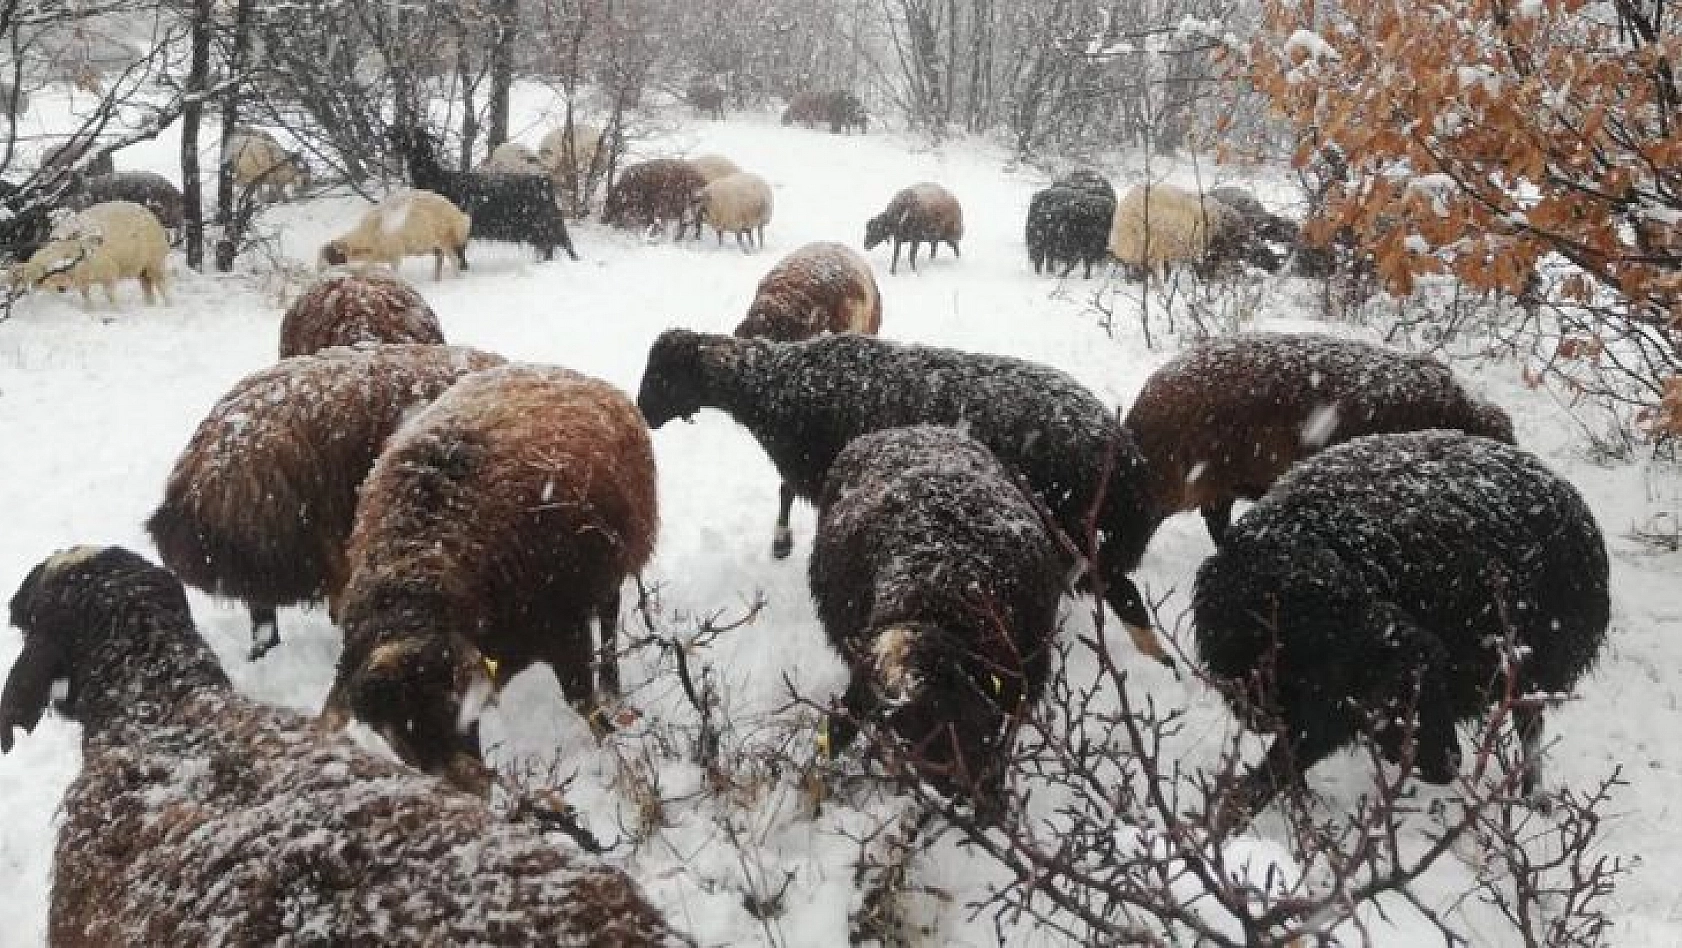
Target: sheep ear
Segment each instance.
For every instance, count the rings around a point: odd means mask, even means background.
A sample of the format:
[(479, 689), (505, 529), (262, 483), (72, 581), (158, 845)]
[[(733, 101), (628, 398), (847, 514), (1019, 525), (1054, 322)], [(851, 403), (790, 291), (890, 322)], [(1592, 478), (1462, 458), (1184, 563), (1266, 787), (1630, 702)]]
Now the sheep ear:
[(50, 643), (39, 634), (27, 637), (22, 651), (13, 666), (0, 695), (0, 753), (9, 752), (13, 744), (12, 731), (14, 726), (23, 728), (24, 732), (31, 732), (39, 722), (50, 700), (54, 681), (64, 675), (63, 654), (57, 643)]
[(390, 678), (402, 673), (422, 650), (423, 644), (417, 640), (409, 638), (403, 638), (381, 644), (370, 653), (364, 665), (364, 675), (371, 677)]

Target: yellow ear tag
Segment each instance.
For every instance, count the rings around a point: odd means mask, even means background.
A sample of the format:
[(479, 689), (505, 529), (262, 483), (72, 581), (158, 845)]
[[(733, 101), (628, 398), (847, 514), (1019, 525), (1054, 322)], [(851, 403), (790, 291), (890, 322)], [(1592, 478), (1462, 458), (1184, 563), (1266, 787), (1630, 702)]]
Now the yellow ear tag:
[(1001, 679), (995, 675), (990, 676), (995, 696), (1001, 695), (1003, 690), (1003, 685)]
[(497, 679), (497, 673), (499, 665), (498, 660), (488, 657), (482, 657), (481, 660), (484, 668), (494, 683)]
[(831, 746), (829, 730), (829, 721), (826, 716), (819, 726), (815, 741), (819, 754), (828, 759), (831, 755)]

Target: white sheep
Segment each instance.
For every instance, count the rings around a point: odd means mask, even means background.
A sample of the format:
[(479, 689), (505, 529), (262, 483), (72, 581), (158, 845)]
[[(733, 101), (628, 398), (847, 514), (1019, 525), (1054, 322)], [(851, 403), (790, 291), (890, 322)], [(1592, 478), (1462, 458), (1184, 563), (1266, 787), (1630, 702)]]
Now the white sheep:
[(739, 245), (745, 250), (752, 249), (756, 232), (760, 248), (764, 242), (764, 228), (771, 218), (774, 202), (770, 185), (760, 176), (746, 172), (739, 172), (716, 179), (700, 190), (692, 200), (692, 213), (698, 238), (703, 221), (714, 228), (720, 245), (725, 231), (734, 233)]
[[(538, 160), (558, 183), (567, 175), (590, 167), (600, 146), (601, 130), (589, 125), (576, 123), (571, 127), (570, 148), (568, 130), (564, 127), (553, 129), (544, 136), (540, 143), (537, 155)], [(572, 158), (570, 167), (567, 162), (569, 152)]]
[(37, 286), (63, 293), (73, 287), (80, 291), (85, 305), (91, 305), (89, 287), (95, 284), (103, 286), (108, 300), (114, 308), (116, 280), (132, 278), (140, 282), (146, 304), (154, 303), (154, 291), (168, 303), (166, 263), (168, 236), (157, 217), (143, 206), (126, 200), (97, 203), (62, 220), (52, 231), (51, 238), (14, 275), (14, 281), (30, 287)]
[(496, 146), (479, 170), (490, 173), (519, 174), (547, 174), (547, 168), (536, 153), (522, 143), (507, 141)]
[(688, 159), (690, 163), (705, 179), (709, 183), (741, 171), (740, 167), (729, 158), (719, 155), (703, 155)]
[(242, 192), (260, 191), (265, 200), (276, 201), (286, 198), (288, 186), (298, 193), (310, 182), (308, 167), (300, 155), (288, 151), (266, 133), (256, 129), (247, 129), (235, 133), (229, 140), (226, 149), (227, 160), (232, 161), (235, 180)]
[(1109, 249), (1111, 254), (1134, 274), (1142, 276), (1146, 272), (1164, 273), (1169, 266), (1178, 263), (1200, 264), (1205, 258), (1212, 235), (1221, 233), (1234, 213), (1223, 204), (1166, 184), (1133, 187), (1117, 204), (1112, 221)]
[(455, 260), (459, 271), (468, 269), (465, 253), (471, 222), (469, 217), (446, 198), (431, 191), (408, 189), (395, 192), (368, 211), (356, 227), (322, 247), (321, 259), (324, 266), (371, 261), (382, 262), (397, 270), (403, 257), (431, 253), (435, 258), (434, 279), (440, 281), (446, 252)]

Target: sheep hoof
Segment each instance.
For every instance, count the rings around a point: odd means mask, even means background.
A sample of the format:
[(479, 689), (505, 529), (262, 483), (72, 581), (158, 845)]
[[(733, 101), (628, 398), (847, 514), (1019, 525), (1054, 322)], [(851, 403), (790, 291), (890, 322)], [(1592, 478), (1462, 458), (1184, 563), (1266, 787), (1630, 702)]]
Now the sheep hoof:
[(779, 527), (774, 534), (772, 549), (772, 556), (776, 559), (786, 559), (792, 551), (792, 533), (787, 527)]

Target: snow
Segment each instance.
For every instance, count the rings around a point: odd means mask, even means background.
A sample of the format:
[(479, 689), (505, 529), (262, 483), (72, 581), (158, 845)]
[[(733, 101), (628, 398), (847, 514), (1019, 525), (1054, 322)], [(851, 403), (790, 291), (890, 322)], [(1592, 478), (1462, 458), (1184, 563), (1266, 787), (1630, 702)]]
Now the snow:
[[(585, 222), (570, 226), (582, 260), (535, 263), (531, 248), (474, 242), (471, 271), (433, 283), (421, 261), (403, 269), (438, 315), (447, 339), (523, 361), (559, 363), (636, 392), (649, 343), (669, 326), (728, 333), (746, 310), (761, 275), (785, 254), (812, 240), (860, 241), (865, 223), (904, 185), (937, 179), (965, 205), (964, 250), (888, 277), (886, 247), (868, 254), (882, 290), (884, 337), (1038, 360), (1069, 373), (1109, 405), (1125, 408), (1147, 375), (1174, 352), (1147, 349), (1136, 320), (1120, 313), (1113, 338), (1084, 305), (1097, 282), (1035, 278), (1021, 240), (1029, 196), (1046, 182), (985, 143), (960, 140), (935, 149), (908, 138), (783, 128), (771, 113), (687, 124), (639, 154), (725, 153), (772, 184), (778, 208), (759, 253), (701, 241), (677, 246)], [(0, 600), (47, 553), (78, 543), (118, 543), (153, 556), (141, 524), (160, 498), (166, 473), (198, 423), (237, 379), (272, 363), (283, 306), (303, 285), (263, 260), (232, 276), (194, 275), (175, 256), (173, 305), (147, 308), (122, 291), (123, 307), (82, 309), (75, 297), (29, 296), (0, 327), (0, 442), (7, 458), (0, 486)], [(492, 762), (570, 777), (566, 796), (603, 842), (621, 841), (604, 857), (631, 872), (666, 915), (705, 945), (843, 946), (858, 896), (852, 873), (864, 839), (904, 805), (888, 791), (851, 792), (829, 799), (817, 814), (786, 779), (718, 791), (693, 764), (652, 737), (694, 725), (668, 659), (649, 648), (622, 663), (629, 701), (643, 718), (598, 746), (544, 668), (520, 675), (485, 713), (484, 736)], [(1636, 863), (1611, 900), (1609, 943), (1634, 948), (1682, 945), (1682, 908), (1673, 881), (1682, 871), (1682, 745), (1676, 741), (1682, 554), (1650, 551), (1628, 533), (1682, 507), (1682, 478), (1656, 464), (1594, 462), (1566, 405), (1521, 383), (1519, 363), (1497, 360), (1456, 366), (1471, 387), (1512, 414), (1520, 442), (1577, 485), (1604, 528), (1612, 560), (1613, 623), (1601, 661), (1549, 721), (1548, 782), (1587, 787), (1620, 765), (1626, 780), (1606, 811), (1605, 851)], [(815, 620), (804, 574), (814, 515), (796, 505), (793, 556), (773, 561), (768, 549), (779, 479), (757, 442), (719, 411), (655, 431), (662, 534), (644, 581), (657, 588), (661, 623), (685, 634), (711, 615), (727, 622), (764, 597), (756, 619), (691, 650), (690, 660), (708, 668), (741, 742), (803, 741), (787, 688), (821, 701), (839, 689), (845, 673)], [(8, 911), (0, 948), (42, 945), (59, 799), (79, 765), (78, 727), (52, 715), (0, 762), (0, 899)], [(249, 629), (244, 607), (190, 593), (201, 630), (244, 694), (311, 713), (321, 706), (340, 643), (323, 610), (282, 610), (282, 644), (258, 663), (245, 660)], [(913, 880), (946, 893), (918, 904), (932, 944), (995, 945), (994, 917), (968, 909), (1001, 879), (1001, 869), (946, 837), (913, 865)], [(1128, 680), (1156, 703), (1187, 712), (1173, 754), (1187, 768), (1213, 764), (1235, 725), (1217, 694), (1140, 661)], [(1193, 573), (1211, 549), (1199, 517), (1165, 523), (1135, 576), (1169, 618), (1184, 611)], [(290, 267), (307, 272), (323, 242), (353, 226), (369, 205), (347, 195), (278, 207), (261, 218)], [(1448, 859), (1422, 881), (1422, 898), (1459, 921), (1477, 945), (1515, 945), (1489, 907), (1459, 898), (1479, 869), (1474, 860)], [(1362, 335), (1354, 326), (1316, 324), (1313, 289), (1288, 282), (1264, 288), (1262, 327)], [(1329, 758), (1309, 776), (1330, 812), (1350, 808), (1368, 783), (1365, 757), (1351, 752)], [(1269, 865), (1291, 872), (1280, 822), (1261, 818), (1250, 854), (1234, 857), (1263, 883)], [(178, 140), (172, 130), (117, 155), (119, 168), (157, 170), (175, 179)], [(1366, 916), (1384, 946), (1441, 944), (1401, 905), (1385, 921)], [(769, 900), (788, 880), (780, 915), (761, 921), (744, 908), (745, 893)], [(1007, 931), (1013, 944), (1063, 944), (1023, 920)], [(0, 667), (9, 667), (21, 646), (17, 630), (0, 627)], [(1086, 609), (1066, 602), (1067, 636), (1092, 632)], [(1291, 38), (1312, 57), (1333, 52), (1318, 35)], [(1447, 791), (1420, 787), (1420, 810)], [(663, 801), (652, 814), (641, 810), (648, 789)], [(1290, 192), (1258, 180), (1264, 199)]]

